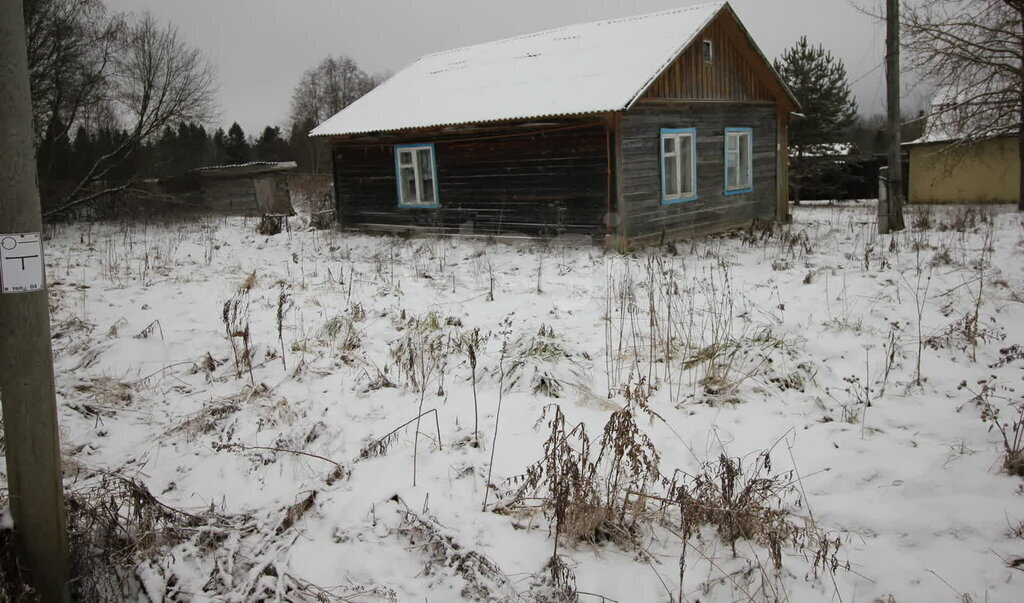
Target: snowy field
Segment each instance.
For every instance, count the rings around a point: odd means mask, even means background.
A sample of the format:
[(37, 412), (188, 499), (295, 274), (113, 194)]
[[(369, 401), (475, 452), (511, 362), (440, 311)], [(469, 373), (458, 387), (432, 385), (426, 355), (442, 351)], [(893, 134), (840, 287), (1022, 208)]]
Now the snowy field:
[(78, 565), (111, 571), (76, 588), (97, 598), (163, 601), (681, 601), (1020, 601), (1024, 590), (1024, 494), (1020, 451), (1024, 323), (1024, 219), (1009, 207), (911, 209), (906, 232), (878, 237), (870, 203), (855, 206), (796, 208), (794, 224), (734, 233), (623, 255), (570, 241), (503, 243), (474, 240), (389, 238), (320, 231), (258, 235), (253, 221), (219, 219), (184, 223), (84, 224), (55, 227), (46, 250), (64, 466)]

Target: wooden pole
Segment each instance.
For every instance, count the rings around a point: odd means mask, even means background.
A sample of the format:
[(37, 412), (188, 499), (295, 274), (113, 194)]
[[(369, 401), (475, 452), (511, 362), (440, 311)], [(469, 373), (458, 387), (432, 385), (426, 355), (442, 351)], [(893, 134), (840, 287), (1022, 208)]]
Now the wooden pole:
[(901, 143), (900, 70), (899, 33), (899, 0), (887, 0), (886, 25), (886, 74), (889, 146), (888, 144), (888, 193), (886, 202), (880, 201), (878, 211), (878, 234), (886, 234), (893, 231), (903, 230), (904, 226), (903, 216)]
[(1018, 83), (1019, 88), (1018, 124), (1017, 140), (1018, 144), (1018, 165), (1019, 169), (1018, 188), (1018, 211), (1024, 211), (1024, 0), (1008, 0), (1008, 4), (1018, 12), (1022, 28), (1018, 51), (1021, 53)]
[(784, 223), (790, 220), (789, 204), (789, 191), (788, 138), (789, 113), (781, 108), (776, 111), (777, 129), (777, 189), (776, 220)]
[(32, 120), (22, 0), (0, 0), (0, 195), (0, 347), (0, 395), (2, 399), (10, 504), (20, 562), (25, 564), (29, 582), (46, 602), (69, 600), (67, 536), (58, 439), (48, 303), (42, 257), (41, 216), (32, 139)]

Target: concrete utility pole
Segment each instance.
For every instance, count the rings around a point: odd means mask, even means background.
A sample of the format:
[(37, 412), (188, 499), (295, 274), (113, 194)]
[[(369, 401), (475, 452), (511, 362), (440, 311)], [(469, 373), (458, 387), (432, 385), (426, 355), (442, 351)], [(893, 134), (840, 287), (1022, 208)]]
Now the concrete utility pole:
[(46, 602), (69, 601), (67, 536), (58, 439), (49, 316), (42, 252), (41, 215), (32, 138), (32, 118), (22, 0), (0, 0), (0, 396), (2, 400), (10, 505), (14, 521), (19, 560), (27, 566), (29, 582)]
[(888, 179), (886, 200), (879, 203), (878, 210), (878, 233), (883, 234), (904, 229), (902, 189), (901, 133), (899, 27), (899, 0), (887, 0), (886, 25), (886, 75), (889, 143), (888, 152)]

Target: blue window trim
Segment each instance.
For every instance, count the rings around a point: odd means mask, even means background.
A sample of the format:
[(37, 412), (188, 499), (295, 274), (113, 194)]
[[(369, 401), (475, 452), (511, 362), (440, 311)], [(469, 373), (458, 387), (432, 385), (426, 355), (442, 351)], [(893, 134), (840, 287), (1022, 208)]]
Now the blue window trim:
[[(437, 173), (437, 161), (435, 147), (434, 143), (412, 143), (408, 144), (394, 145), (394, 157), (396, 181), (396, 188), (398, 197), (398, 207), (402, 208), (421, 209), (435, 209), (440, 207), (439, 188)], [(430, 150), (433, 173), (433, 181), (434, 203), (430, 204), (416, 203), (405, 203), (403, 198), (401, 181), (400, 150), (409, 148), (429, 148)]]
[[(659, 136), (659, 167), (661, 187), (661, 205), (668, 205), (696, 200), (698, 198), (697, 189), (697, 166), (696, 143), (697, 137), (696, 128), (661, 128)], [(665, 136), (674, 134), (690, 134), (691, 160), (691, 180), (694, 190), (692, 196), (671, 198), (666, 194), (664, 144)]]
[[(724, 181), (723, 191), (725, 195), (735, 195), (753, 192), (753, 182), (754, 178), (753, 165), (753, 152), (752, 148), (753, 140), (753, 129), (748, 127), (727, 127), (723, 138), (723, 163)], [(728, 134), (733, 132), (744, 133), (748, 134), (748, 150), (749, 168), (750, 186), (742, 189), (730, 189), (728, 185), (727, 157), (728, 153)]]

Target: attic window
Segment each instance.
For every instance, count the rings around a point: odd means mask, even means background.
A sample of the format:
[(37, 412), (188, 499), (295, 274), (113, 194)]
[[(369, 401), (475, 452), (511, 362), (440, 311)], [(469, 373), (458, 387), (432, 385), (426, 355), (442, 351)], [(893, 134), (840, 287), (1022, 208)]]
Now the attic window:
[(398, 181), (398, 207), (433, 208), (439, 207), (436, 167), (433, 144), (421, 144), (419, 145), (399, 145), (395, 147), (396, 176)]
[(703, 57), (705, 62), (710, 63), (713, 61), (713, 44), (712, 40), (704, 39), (703, 42)]

